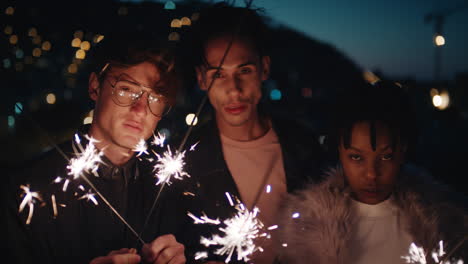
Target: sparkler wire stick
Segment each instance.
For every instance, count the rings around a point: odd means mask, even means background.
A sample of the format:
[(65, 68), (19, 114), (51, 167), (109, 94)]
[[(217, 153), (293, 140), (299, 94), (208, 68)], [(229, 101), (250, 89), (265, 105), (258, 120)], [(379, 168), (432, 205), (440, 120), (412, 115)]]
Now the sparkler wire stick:
[(110, 203), (97, 189), (91, 181), (84, 175), (81, 176), (88, 184), (109, 207), (117, 216), (129, 229), (138, 239), (143, 245), (145, 243), (141, 237), (130, 225), (120, 214)]
[[(108, 206), (117, 216), (129, 229), (138, 239), (138, 240), (144, 244), (145, 243), (140, 236), (120, 214), (108, 201), (99, 191), (85, 175), (81, 175), (81, 176)], [(31, 117), (27, 114), (26, 115), (28, 118), (38, 129), (42, 131), (45, 136), (46, 140), (68, 161), (70, 161), (69, 157), (61, 150), (55, 142), (51, 139), (43, 128)], [(23, 108), (19, 107), (17, 103), (15, 106), (22, 112), (23, 112)]]
[(446, 255), (443, 257), (441, 262), (439, 263), (446, 263), (446, 262), (450, 257), (458, 248), (464, 244), (468, 238), (468, 235), (464, 235), (466, 236), (458, 243), (457, 244), (450, 252), (450, 253)]
[[(206, 103), (208, 97), (207, 95), (210, 90), (216, 79), (214, 77), (210, 83), (206, 92), (201, 102), (198, 107), (195, 115), (192, 119), (190, 123), (189, 127), (184, 136), (177, 150), (179, 154), (182, 150), (193, 128), (193, 124), (200, 114), (203, 108)], [(143, 226), (141, 230), (140, 235), (141, 236), (147, 224), (157, 202), (163, 189), (167, 182), (163, 182), (154, 201), (146, 218)], [(222, 66), (235, 38), (235, 34), (233, 34), (231, 39), (229, 43), (217, 68), (215, 74), (218, 74)]]

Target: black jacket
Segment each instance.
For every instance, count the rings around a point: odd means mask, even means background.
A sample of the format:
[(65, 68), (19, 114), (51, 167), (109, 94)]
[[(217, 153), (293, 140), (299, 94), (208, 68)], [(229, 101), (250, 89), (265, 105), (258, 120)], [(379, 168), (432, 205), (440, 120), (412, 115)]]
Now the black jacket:
[[(240, 198), (238, 189), (224, 159), (218, 128), (214, 121), (210, 121), (201, 128), (193, 133), (186, 145), (186, 149), (198, 142), (194, 151), (187, 151), (186, 158), (186, 168), (191, 178), (185, 182), (185, 191), (192, 195), (185, 195), (187, 211), (199, 216), (204, 212), (208, 217), (224, 219), (232, 217), (235, 211), (226, 198), (225, 192)], [(307, 183), (320, 181), (321, 169), (326, 167), (325, 155), (316, 135), (309, 129), (295, 122), (287, 120), (272, 119), (273, 128), (277, 135), (281, 146), (288, 193), (301, 189)], [(186, 252), (188, 261), (193, 261), (193, 254), (198, 251), (207, 251), (204, 247), (200, 245), (200, 236), (210, 237), (219, 226), (205, 225), (191, 225), (187, 228), (182, 242), (186, 245)], [(225, 257), (210, 255), (208, 259), (224, 261)]]
[[(62, 190), (64, 183), (53, 183), (57, 176), (63, 177), (67, 176), (67, 169), (68, 161), (57, 149), (53, 149), (32, 162), (25, 163), (22, 169), (12, 174), (6, 191), (7, 245), (15, 263), (34, 263), (38, 261), (42, 263), (87, 263), (95, 257), (107, 255), (110, 251), (125, 248), (136, 248), (140, 251), (141, 245), (136, 237), (110, 209), (99, 196), (95, 195), (98, 205), (86, 199), (79, 199), (91, 188), (81, 177), (71, 181), (66, 191)], [(132, 165), (126, 168), (132, 171), (125, 187), (122, 182), (116, 182), (113, 178), (97, 177), (91, 174), (86, 176), (138, 234), (141, 230), (158, 191), (151, 171), (147, 171), (142, 168), (151, 168), (140, 164), (144, 161), (136, 159)], [(142, 235), (143, 240), (148, 243), (158, 236), (169, 233), (175, 234), (177, 231), (174, 219), (181, 216), (176, 216), (175, 206), (166, 202), (166, 196), (163, 191)], [(21, 214), (17, 212), (22, 199), (20, 185), (30, 185), (32, 191), (39, 191), (46, 206), (36, 203), (31, 223), (27, 226), (26, 221), (29, 211), (27, 206)], [(58, 146), (69, 159), (73, 157), (72, 141), (68, 141)], [(52, 201), (52, 193), (55, 197), (58, 215), (54, 216), (54, 209)], [(108, 167), (101, 164), (97, 173), (102, 174)], [(84, 188), (80, 189), (81, 184)]]

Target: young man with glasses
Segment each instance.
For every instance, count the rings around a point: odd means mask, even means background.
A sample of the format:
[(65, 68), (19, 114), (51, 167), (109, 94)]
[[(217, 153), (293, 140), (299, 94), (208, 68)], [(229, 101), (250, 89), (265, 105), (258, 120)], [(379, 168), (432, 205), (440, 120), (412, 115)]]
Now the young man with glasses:
[[(164, 210), (164, 218), (160, 210), (165, 204), (164, 196), (160, 200), (161, 207), (148, 218), (150, 227), (143, 228), (157, 192), (151, 172), (144, 172), (143, 159), (137, 159), (135, 149), (141, 140), (147, 141), (153, 134), (158, 123), (174, 103), (178, 86), (178, 78), (175, 71), (173, 55), (168, 47), (144, 34), (107, 36), (92, 51), (92, 61), (88, 89), (90, 97), (95, 103), (93, 122), (81, 128), (74, 138), (80, 138), (80, 143), (74, 140), (60, 144), (58, 148), (44, 154), (37, 160), (26, 165), (24, 170), (12, 179), (9, 191), (8, 225), (8, 243), (16, 263), (29, 263), (36, 261), (43, 263), (138, 263), (142, 261), (149, 263), (185, 263), (184, 246), (176, 241), (174, 234), (177, 230), (171, 222), (172, 212)], [(84, 174), (95, 188), (90, 190), (90, 184), (81, 178), (71, 180), (66, 186), (53, 181), (58, 178), (67, 176), (68, 159), (74, 158), (74, 153), (89, 142), (89, 138), (95, 139), (94, 147), (103, 152), (102, 162), (96, 172)], [(40, 192), (45, 206), (41, 208), (38, 203), (29, 224), (24, 214), (17, 214), (21, 201), (20, 185), (27, 185), (33, 190)], [(120, 219), (97, 193), (96, 188), (124, 220)], [(140, 241), (130, 227), (142, 237)], [(85, 195), (89, 188), (93, 197)], [(90, 200), (96, 199), (97, 205), (93, 204)]]

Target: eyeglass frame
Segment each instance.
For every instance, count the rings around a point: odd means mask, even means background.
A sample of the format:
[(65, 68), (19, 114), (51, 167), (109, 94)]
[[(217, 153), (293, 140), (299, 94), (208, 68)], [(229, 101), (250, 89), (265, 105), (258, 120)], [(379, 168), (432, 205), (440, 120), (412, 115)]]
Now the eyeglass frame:
[[(160, 118), (168, 114), (173, 107), (168, 103), (168, 99), (164, 95), (154, 92), (155, 95), (162, 99), (167, 108), (163, 113), (159, 115), (154, 113), (151, 109), (149, 99), (150, 101), (151, 92), (155, 91), (153, 88), (143, 85), (135, 81), (125, 80), (125, 81), (138, 86), (141, 88), (146, 88), (152, 91), (146, 91), (142, 89), (138, 95), (134, 98), (130, 104), (124, 104), (120, 103), (116, 97), (116, 92), (115, 85), (119, 82), (122, 74), (117, 77), (113, 75), (109, 75), (117, 80), (115, 82), (113, 85), (106, 77), (106, 79), (112, 88), (112, 99), (114, 103), (122, 107), (127, 107), (132, 106), (139, 100), (140, 100), (144, 93), (148, 93), (147, 100), (147, 105), (152, 115)], [(105, 71), (110, 67), (110, 63), (106, 63), (101, 70), (97, 76), (101, 77)]]

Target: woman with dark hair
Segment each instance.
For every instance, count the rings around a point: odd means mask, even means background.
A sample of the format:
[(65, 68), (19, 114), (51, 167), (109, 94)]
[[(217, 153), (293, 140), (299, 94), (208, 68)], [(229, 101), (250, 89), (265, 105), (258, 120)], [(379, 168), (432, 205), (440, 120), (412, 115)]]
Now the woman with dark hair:
[(284, 204), (280, 233), (282, 243), (289, 245), (282, 249), (280, 261), (286, 263), (328, 263), (406, 263), (402, 256), (407, 255), (411, 243), (424, 248), (425, 252), (431, 252), (439, 246), (439, 241), (443, 240), (449, 257), (467, 258), (468, 246), (464, 242), (468, 233), (468, 215), (465, 208), (454, 199), (455, 194), (446, 187), (438, 183), (427, 174), (409, 163), (408, 159), (416, 139), (416, 120), (410, 101), (403, 87), (392, 82), (382, 81), (361, 88), (343, 93), (337, 101), (332, 118), (328, 142), (331, 150), (339, 159), (339, 166), (329, 170), (324, 181), (318, 185), (311, 185), (307, 188), (289, 196)]

